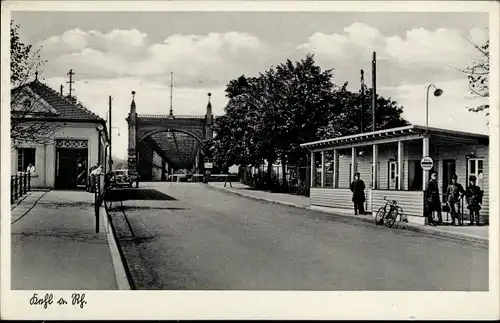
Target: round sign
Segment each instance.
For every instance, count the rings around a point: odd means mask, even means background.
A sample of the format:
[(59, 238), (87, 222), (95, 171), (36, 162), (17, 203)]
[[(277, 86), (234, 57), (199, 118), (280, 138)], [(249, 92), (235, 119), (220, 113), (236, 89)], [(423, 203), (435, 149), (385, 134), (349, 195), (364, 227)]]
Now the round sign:
[(420, 162), (422, 169), (427, 171), (432, 169), (433, 165), (434, 165), (433, 161), (431, 157), (423, 157)]

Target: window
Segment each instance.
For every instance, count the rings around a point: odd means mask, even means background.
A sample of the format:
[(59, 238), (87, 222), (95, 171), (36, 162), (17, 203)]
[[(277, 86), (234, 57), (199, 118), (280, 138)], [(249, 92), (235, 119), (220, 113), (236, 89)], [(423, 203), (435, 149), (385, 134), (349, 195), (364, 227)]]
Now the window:
[(389, 189), (393, 190), (398, 188), (398, 163), (394, 161), (390, 161), (389, 164)]
[[(22, 171), (26, 171), (27, 168), (30, 163), (34, 166), (36, 166), (35, 163), (35, 148), (19, 148), (17, 151), (17, 171), (21, 172)], [(36, 167), (35, 170), (36, 172)]]
[(484, 170), (483, 167), (484, 163), (484, 159), (482, 158), (472, 158), (468, 160), (468, 167), (467, 171), (468, 175), (469, 176), (473, 175), (476, 176), (476, 185), (480, 187), (483, 191)]

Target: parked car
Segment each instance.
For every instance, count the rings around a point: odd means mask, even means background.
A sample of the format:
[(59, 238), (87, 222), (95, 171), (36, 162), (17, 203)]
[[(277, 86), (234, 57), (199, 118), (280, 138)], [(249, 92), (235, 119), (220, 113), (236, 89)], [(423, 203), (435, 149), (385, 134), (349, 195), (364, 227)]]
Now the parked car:
[(120, 170), (115, 170), (111, 172), (111, 186), (116, 187), (132, 187), (133, 183), (136, 179), (134, 175), (130, 175), (128, 170), (124, 169)]

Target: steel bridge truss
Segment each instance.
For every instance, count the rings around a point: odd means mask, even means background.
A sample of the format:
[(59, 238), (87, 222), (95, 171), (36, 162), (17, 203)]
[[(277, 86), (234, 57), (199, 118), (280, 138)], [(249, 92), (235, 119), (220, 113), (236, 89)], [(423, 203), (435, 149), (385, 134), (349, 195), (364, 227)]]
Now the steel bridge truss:
[(145, 139), (164, 161), (166, 161), (171, 168), (176, 169), (194, 169), (196, 165), (196, 158), (201, 147), (199, 141), (190, 135), (182, 132), (178, 132), (174, 131), (169, 131), (156, 133), (150, 136)]

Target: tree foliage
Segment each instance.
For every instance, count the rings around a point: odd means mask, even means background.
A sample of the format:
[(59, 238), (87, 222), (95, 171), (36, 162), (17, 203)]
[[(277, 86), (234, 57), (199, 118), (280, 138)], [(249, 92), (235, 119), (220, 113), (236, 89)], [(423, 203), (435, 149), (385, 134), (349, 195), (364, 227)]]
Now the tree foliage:
[[(466, 38), (465, 38), (470, 44), (476, 48), (479, 54), (479, 58), (474, 61), (471, 66), (467, 66), (461, 71), (466, 74), (468, 78), (470, 92), (476, 97), (484, 98), (489, 97), (489, 69), (490, 71), (489, 39), (483, 45), (478, 45)], [(489, 104), (488, 103), (469, 108), (469, 111), (476, 112), (485, 111), (487, 116), (489, 113)]]
[(31, 80), (41, 72), (45, 61), (41, 59), (40, 53), (41, 49), (33, 50), (32, 45), (25, 44), (20, 40), (19, 33), (19, 25), (16, 25), (11, 19), (10, 26), (10, 53), (11, 57), (10, 68), (11, 97), (10, 101), (11, 105), (11, 128), (10, 137), (14, 144), (26, 143), (47, 143), (52, 141), (54, 132), (61, 128), (61, 125), (51, 122), (44, 121), (46, 111), (43, 107), (39, 96), (28, 88), (26, 86)]
[[(225, 114), (216, 118), (214, 124), (215, 137), (207, 146), (217, 164), (260, 165), (266, 159), (269, 165), (279, 160), (282, 165), (307, 166), (307, 150), (300, 147), (302, 143), (360, 132), (361, 92), (353, 93), (347, 90), (347, 84), (337, 85), (333, 83), (333, 71), (321, 69), (315, 62), (313, 54), (295, 62), (289, 60), (272, 67), (255, 77), (242, 76), (229, 82), (226, 89), (226, 95), (229, 100), (225, 110)], [(402, 109), (394, 101), (377, 96), (376, 128), (380, 129), (400, 126), (408, 124), (401, 117)], [(365, 131), (371, 128), (371, 89), (365, 89), (364, 122)], [(268, 178), (271, 171), (268, 167)]]

